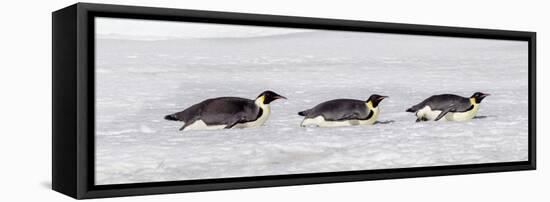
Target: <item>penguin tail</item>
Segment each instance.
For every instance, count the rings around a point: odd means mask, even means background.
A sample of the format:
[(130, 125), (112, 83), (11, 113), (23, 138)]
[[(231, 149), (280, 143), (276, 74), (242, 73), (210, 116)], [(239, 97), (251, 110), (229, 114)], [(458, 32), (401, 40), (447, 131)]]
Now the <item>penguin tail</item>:
[(172, 121), (178, 121), (178, 120), (175, 114), (169, 114), (171, 115), (166, 115), (164, 118), (164, 119)]
[(307, 111), (300, 111), (302, 112), (298, 112), (298, 115), (302, 116), (306, 116), (307, 115)]
[(412, 107), (410, 109), (409, 107), (406, 111), (406, 112), (410, 112), (413, 113), (417, 111), (412, 108)]

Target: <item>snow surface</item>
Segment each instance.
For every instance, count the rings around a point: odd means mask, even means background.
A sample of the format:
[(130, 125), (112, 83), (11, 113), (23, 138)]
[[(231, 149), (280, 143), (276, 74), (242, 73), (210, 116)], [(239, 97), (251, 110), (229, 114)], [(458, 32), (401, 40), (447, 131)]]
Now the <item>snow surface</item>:
[[(328, 31), (312, 31), (272, 36), (237, 38), (183, 39), (152, 41), (110, 39), (98, 39), (96, 44), (96, 184), (111, 184), (304, 173), (446, 165), (498, 162), (523, 161), (528, 159), (528, 123), (527, 42), (510, 41)], [(212, 97), (233, 96), (253, 98), (268, 88), (289, 99), (273, 101), (271, 117), (262, 128), (212, 131), (178, 132), (181, 123), (163, 120), (164, 115), (180, 111), (193, 104)], [(337, 98), (366, 99), (373, 93), (391, 96), (381, 103), (380, 124), (337, 128), (299, 128), (302, 118), (295, 113), (324, 101)], [(477, 91), (492, 93), (482, 103), (477, 118), (466, 122), (431, 122), (415, 123), (415, 116), (404, 110), (433, 94), (450, 93), (467, 96)]]

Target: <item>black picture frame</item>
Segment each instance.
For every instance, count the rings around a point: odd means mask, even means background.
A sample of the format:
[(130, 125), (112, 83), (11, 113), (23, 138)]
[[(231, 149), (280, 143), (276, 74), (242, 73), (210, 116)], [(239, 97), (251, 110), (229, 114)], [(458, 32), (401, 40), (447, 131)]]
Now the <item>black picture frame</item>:
[[(53, 105), (52, 138), (52, 189), (77, 199), (203, 191), (296, 185), (417, 177), (513, 171), (536, 169), (536, 32), (530, 32), (421, 25), (296, 17), (177, 9), (78, 3), (54, 12), (52, 16), (53, 43), (52, 68)], [(263, 176), (177, 181), (106, 185), (94, 185), (94, 29), (94, 17), (106, 17), (213, 23), (320, 29), (421, 35), (515, 40), (528, 42), (529, 59), (528, 64), (528, 107), (529, 111), (528, 132), (528, 161), (513, 162), (389, 169), (321, 173)]]

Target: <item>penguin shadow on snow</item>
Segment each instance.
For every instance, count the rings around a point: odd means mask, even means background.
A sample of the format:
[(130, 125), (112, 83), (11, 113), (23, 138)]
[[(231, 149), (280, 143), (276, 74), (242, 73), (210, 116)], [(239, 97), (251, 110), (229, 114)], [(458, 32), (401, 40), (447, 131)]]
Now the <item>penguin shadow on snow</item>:
[(471, 119), (485, 119), (491, 117), (497, 117), (495, 116), (490, 116), (485, 115), (481, 116), (475, 116)]
[(374, 124), (390, 124), (396, 122), (393, 120), (387, 120), (383, 121), (375, 121)]

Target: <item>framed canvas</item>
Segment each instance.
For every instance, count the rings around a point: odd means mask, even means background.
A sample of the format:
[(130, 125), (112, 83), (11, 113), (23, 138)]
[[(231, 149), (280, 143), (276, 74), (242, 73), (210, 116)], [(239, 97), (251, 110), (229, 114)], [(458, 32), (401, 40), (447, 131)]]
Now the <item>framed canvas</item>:
[(358, 21), (174, 9), (79, 3), (53, 12), (53, 161), (52, 186), (54, 190), (75, 198), (90, 198), (342, 182), (415, 177), (526, 170), (535, 170), (536, 98), (536, 33), (528, 32)]

